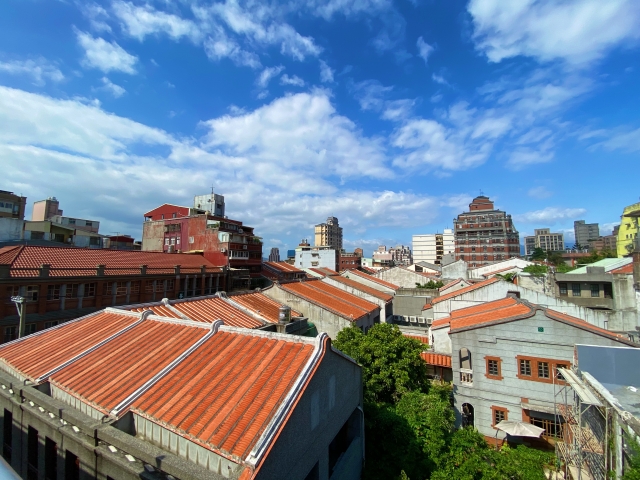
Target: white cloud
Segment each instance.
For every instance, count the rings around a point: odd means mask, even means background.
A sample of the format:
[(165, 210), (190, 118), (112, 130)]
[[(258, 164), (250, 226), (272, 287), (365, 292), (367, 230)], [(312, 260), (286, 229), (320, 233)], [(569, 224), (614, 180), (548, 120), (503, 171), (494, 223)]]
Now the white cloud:
[(305, 84), (304, 80), (298, 76), (294, 75), (290, 77), (286, 74), (283, 74), (279, 82), (283, 85), (290, 85), (294, 86), (303, 87)]
[(65, 78), (61, 71), (54, 65), (43, 58), (34, 60), (30, 59), (26, 60), (0, 61), (0, 72), (7, 73), (13, 75), (25, 75), (31, 77), (35, 85), (42, 86), (49, 80), (55, 82), (60, 82)]
[(385, 105), (385, 97), (394, 89), (391, 86), (387, 87), (383, 86), (378, 80), (366, 80), (353, 85), (354, 96), (359, 103), (362, 110), (380, 110)]
[(575, 65), (588, 63), (602, 58), (608, 51), (617, 46), (634, 46), (640, 38), (640, 4), (635, 0), (566, 0), (561, 2), (553, 0), (526, 0), (517, 2), (498, 0), (471, 0), (467, 8), (473, 19), (475, 43), (478, 49), (486, 54), (490, 61), (499, 62), (504, 59), (522, 55), (533, 57), (543, 62), (560, 59)]
[[(238, 157), (250, 154), (257, 161), (256, 172), (284, 186), (301, 191), (307, 188), (314, 188), (313, 193), (318, 193), (317, 188), (326, 189), (325, 185), (317, 184), (311, 187), (310, 178), (319, 172), (324, 176), (363, 177), (387, 178), (393, 174), (385, 165), (385, 154), (380, 142), (363, 136), (353, 123), (345, 117), (338, 115), (324, 91), (284, 96), (252, 112), (241, 116), (224, 116), (204, 123), (210, 130), (207, 140), (208, 147), (220, 147), (230, 155)], [(292, 184), (281, 174), (295, 166), (302, 166), (300, 184)]]
[(424, 41), (422, 36), (418, 38), (418, 39), (416, 44), (418, 48), (418, 53), (420, 57), (424, 60), (425, 64), (428, 62), (428, 59), (435, 49), (432, 45), (430, 45)]
[(323, 83), (333, 83), (334, 81), (334, 70), (330, 68), (326, 62), (322, 60), (320, 60), (320, 78)]
[(111, 28), (106, 21), (109, 19), (109, 14), (104, 8), (96, 3), (90, 2), (85, 3), (80, 3), (79, 6), (83, 15), (89, 20), (92, 30), (99, 32), (111, 32)]
[(539, 187), (534, 187), (529, 189), (527, 193), (527, 195), (533, 198), (540, 199), (545, 199), (550, 197), (554, 194), (553, 193), (543, 186), (537, 186)]
[(218, 61), (224, 58), (229, 58), (235, 64), (239, 66), (247, 66), (256, 69), (261, 67), (261, 63), (258, 55), (252, 52), (242, 49), (236, 41), (227, 36), (222, 27), (216, 27), (211, 36), (204, 43), (205, 51), (208, 57), (212, 60)]
[(618, 150), (626, 152), (636, 152), (640, 151), (640, 128), (628, 131), (619, 131), (611, 132), (603, 130), (599, 131), (597, 136), (604, 136), (609, 138), (606, 140), (598, 143), (593, 147), (601, 147), (609, 151)]
[(128, 53), (115, 42), (108, 42), (101, 38), (95, 38), (86, 32), (77, 31), (77, 38), (80, 45), (85, 50), (85, 57), (82, 62), (87, 66), (98, 69), (106, 73), (113, 71), (121, 71), (125, 73), (132, 74), (136, 73), (135, 66), (139, 58)]
[(193, 41), (198, 41), (201, 37), (201, 32), (197, 25), (192, 21), (184, 19), (175, 15), (156, 10), (148, 4), (144, 6), (136, 6), (130, 3), (122, 1), (117, 1), (112, 4), (112, 8), (115, 14), (121, 21), (123, 29), (131, 36), (136, 38), (141, 41), (148, 35), (164, 33), (176, 40), (186, 36)]
[(451, 86), (447, 80), (441, 75), (440, 75), (433, 73), (432, 76), (432, 80), (436, 83), (446, 86)]
[(300, 6), (310, 9), (315, 14), (327, 20), (331, 20), (333, 16), (339, 14), (345, 17), (351, 17), (360, 14), (367, 14), (371, 15), (386, 11), (392, 7), (392, 0), (306, 0), (303, 2), (298, 2)]
[(541, 210), (532, 211), (520, 214), (513, 215), (514, 221), (531, 224), (548, 225), (552, 225), (557, 223), (575, 220), (582, 216), (586, 213), (586, 209), (582, 208), (569, 208), (547, 207)]
[(416, 101), (411, 99), (400, 99), (386, 102), (381, 118), (394, 121), (404, 121), (410, 116), (415, 105)]
[(266, 88), (271, 80), (278, 75), (285, 69), (281, 64), (280, 66), (270, 67), (266, 67), (260, 74), (256, 80), (257, 85), (262, 88)]
[(115, 98), (119, 98), (125, 94), (126, 90), (122, 87), (111, 82), (107, 77), (102, 77), (103, 87), (100, 87), (108, 92)]
[(517, 170), (532, 165), (550, 162), (554, 157), (554, 153), (549, 151), (543, 151), (527, 148), (519, 148), (512, 152), (509, 156), (507, 164), (510, 167)]

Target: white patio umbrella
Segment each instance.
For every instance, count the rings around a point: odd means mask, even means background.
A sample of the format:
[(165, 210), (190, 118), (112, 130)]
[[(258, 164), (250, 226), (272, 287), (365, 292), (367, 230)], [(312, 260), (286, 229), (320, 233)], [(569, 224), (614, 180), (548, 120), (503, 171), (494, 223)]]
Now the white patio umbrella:
[(541, 434), (546, 430), (544, 429), (523, 421), (512, 421), (504, 420), (494, 426), (499, 430), (503, 431), (509, 435), (515, 436), (539, 438)]

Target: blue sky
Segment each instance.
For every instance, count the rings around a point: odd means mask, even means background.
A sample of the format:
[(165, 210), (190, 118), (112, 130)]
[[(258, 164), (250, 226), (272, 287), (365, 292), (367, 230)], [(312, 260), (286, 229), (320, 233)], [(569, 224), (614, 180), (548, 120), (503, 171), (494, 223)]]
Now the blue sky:
[(101, 220), (101, 233), (121, 232), (140, 238), (143, 213), (162, 203), (191, 204), (193, 195), (214, 191), (225, 195), (228, 215), (256, 228), (265, 241), (265, 253), (270, 247), (291, 248), (302, 238), (312, 238), (314, 224), (336, 215), (344, 229), (346, 249), (362, 246), (368, 255), (378, 245), (410, 244), (412, 234), (440, 232), (481, 191), (495, 200), (498, 207), (512, 214), (522, 237), (543, 226), (566, 232), (567, 243), (573, 242), (573, 220), (600, 222), (602, 233), (609, 233), (625, 206), (638, 201), (637, 177), (640, 147), (640, 3), (634, 0), (501, 1), (372, 0), (206, 1), (82, 1), (6, 0), (0, 4), (0, 155), (3, 174), (0, 188), (28, 195), (28, 202), (57, 195), (66, 215)]

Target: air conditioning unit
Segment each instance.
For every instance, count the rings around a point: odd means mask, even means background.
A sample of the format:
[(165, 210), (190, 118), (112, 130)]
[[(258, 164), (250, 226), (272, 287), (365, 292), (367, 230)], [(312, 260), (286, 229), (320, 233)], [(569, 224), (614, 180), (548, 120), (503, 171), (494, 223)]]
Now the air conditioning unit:
[(419, 323), (420, 323), (424, 324), (425, 322), (425, 318), (423, 317), (417, 317), (418, 324)]
[(411, 323), (415, 323), (417, 322), (417, 318), (415, 316), (411, 316), (410, 315), (409, 320)]
[(227, 249), (226, 251), (226, 248), (221, 248), (220, 251), (222, 253), (226, 253)]

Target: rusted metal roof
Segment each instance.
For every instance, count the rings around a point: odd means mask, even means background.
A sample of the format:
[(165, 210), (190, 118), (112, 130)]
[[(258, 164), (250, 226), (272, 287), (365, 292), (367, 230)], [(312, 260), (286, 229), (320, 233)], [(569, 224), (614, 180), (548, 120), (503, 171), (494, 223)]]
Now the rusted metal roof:
[[(279, 310), (282, 305), (274, 300), (259, 292), (254, 292), (250, 293), (243, 293), (230, 295), (230, 299), (240, 304), (273, 323), (277, 323), (279, 319)], [(303, 314), (292, 309), (291, 312), (291, 317), (299, 317)]]
[(430, 365), (439, 366), (448, 368), (452, 368), (451, 361), (451, 355), (440, 354), (428, 352), (422, 352), (421, 356), (426, 363)]

